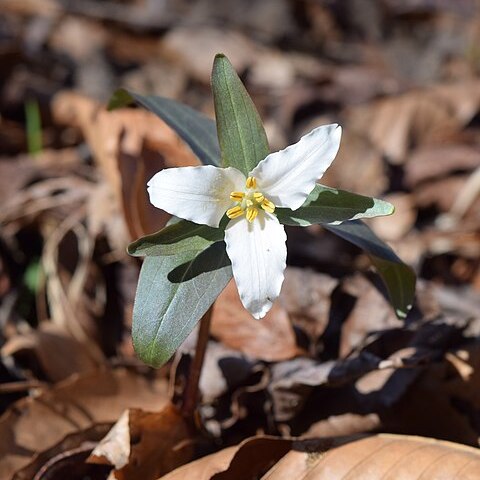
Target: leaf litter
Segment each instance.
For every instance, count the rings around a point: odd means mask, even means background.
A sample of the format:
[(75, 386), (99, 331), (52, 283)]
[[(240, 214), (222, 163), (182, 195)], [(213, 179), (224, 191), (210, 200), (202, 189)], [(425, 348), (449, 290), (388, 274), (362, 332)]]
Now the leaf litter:
[[(430, 477), (478, 478), (479, 412), (480, 330), (479, 153), (478, 12), (471, 2), (373, 2), (364, 10), (358, 2), (253, 2), (239, 14), (237, 2), (169, 2), (155, 9), (150, 1), (73, 2), (4, 2), (0, 56), (4, 73), (0, 85), (0, 192), (1, 208), (0, 265), (0, 409), (0, 470), (2, 478), (62, 478), (73, 471), (96, 478), (302, 478), (416, 478), (423, 472)], [(214, 112), (208, 89), (211, 61), (218, 49), (231, 57), (264, 118), (273, 150), (282, 148), (316, 125), (338, 121), (345, 127), (345, 139), (337, 160), (323, 179), (327, 185), (385, 198), (396, 205), (397, 214), (368, 223), (419, 275), (416, 303), (404, 323), (396, 318), (365, 254), (319, 227), (289, 233), (289, 266), (282, 295), (264, 323), (253, 322), (240, 307), (233, 283), (225, 290), (214, 309), (212, 333), (200, 386), (202, 396), (195, 429), (177, 413), (193, 351), (195, 332), (168, 366), (156, 373), (138, 364), (130, 343), (131, 313), (140, 263), (125, 254), (125, 246), (136, 237), (158, 230), (169, 219), (148, 204), (144, 185), (154, 172), (167, 167), (199, 164), (195, 156), (165, 124), (146, 111), (130, 108), (109, 113), (104, 106), (116, 85), (175, 98), (211, 116)], [(42, 151), (28, 155), (24, 105), (31, 97), (38, 101), (42, 122)], [(110, 465), (84, 463), (94, 448)]]

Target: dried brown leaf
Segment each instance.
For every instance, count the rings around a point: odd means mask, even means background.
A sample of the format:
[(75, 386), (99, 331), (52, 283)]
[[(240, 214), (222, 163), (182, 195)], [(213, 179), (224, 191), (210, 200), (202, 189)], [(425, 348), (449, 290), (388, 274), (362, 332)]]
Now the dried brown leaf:
[(479, 82), (475, 80), (470, 82), (460, 82), (456, 84), (431, 87), (427, 89), (411, 91), (399, 96), (386, 98), (369, 105), (355, 108), (351, 112), (350, 121), (355, 130), (362, 132), (392, 164), (403, 164), (412, 145), (423, 145), (440, 141), (444, 143), (446, 138), (453, 136), (457, 133), (468, 123), (478, 110), (480, 103)]
[(97, 364), (88, 353), (86, 349), (61, 327), (53, 323), (45, 322), (37, 329), (25, 334), (17, 334), (10, 339), (2, 346), (1, 351), (2, 356), (14, 356), (22, 365), (22, 358), (28, 357), (27, 365), (39, 365), (43, 374), (49, 381), (56, 382), (63, 380), (76, 373), (84, 373), (95, 369)]
[(227, 30), (206, 26), (190, 27), (177, 27), (166, 34), (162, 39), (160, 48), (162, 56), (182, 66), (190, 75), (206, 84), (210, 83), (211, 63), (221, 44), (221, 49), (229, 58), (237, 71), (242, 72), (252, 62), (260, 48), (244, 35), (231, 29)]
[(470, 170), (480, 166), (480, 149), (471, 146), (459, 144), (432, 146), (425, 146), (414, 151), (408, 158), (405, 168), (405, 182), (410, 187), (414, 187), (418, 184), (436, 177), (440, 177), (461, 170)]
[(368, 139), (367, 135), (360, 135), (351, 129), (345, 129), (340, 148), (335, 161), (322, 178), (321, 182), (328, 185), (347, 190), (360, 193), (364, 195), (379, 196), (385, 191), (388, 185), (388, 179), (384, 167), (382, 157), (379, 152)]
[(432, 480), (439, 480), (447, 478), (458, 478), (472, 480), (480, 478), (480, 455), (479, 450), (462, 445), (420, 437), (389, 435), (384, 434), (366, 438), (333, 448), (325, 452), (325, 448), (313, 448), (311, 443), (308, 448), (300, 442), (294, 444), (292, 450), (279, 461), (262, 479), (275, 480), (307, 478), (313, 480), (343, 480), (352, 479), (385, 480), (418, 480), (425, 478)]
[[(446, 478), (459, 478), (471, 480), (480, 478), (480, 454), (478, 450), (464, 445), (420, 437), (381, 434), (360, 439), (351, 438), (337, 439), (286, 440), (263, 437), (258, 437), (246, 440), (237, 446), (229, 448), (186, 465), (165, 476), (160, 480), (178, 480), (192, 478), (202, 480), (239, 479), (287, 480), (307, 478), (314, 480), (346, 480), (352, 478), (375, 480), (417, 480), (424, 478), (439, 480)], [(268, 464), (272, 465), (266, 472), (265, 468)]]
[(244, 480), (258, 478), (272, 465), (287, 453), (291, 445), (291, 440), (265, 436), (258, 436), (245, 440), (237, 446), (225, 449), (179, 468), (161, 478), (161, 480), (179, 480), (195, 478), (197, 480), (220, 480), (224, 479), (235, 480)]
[(411, 194), (401, 193), (392, 193), (383, 197), (383, 199), (393, 204), (395, 208), (395, 215), (379, 218), (379, 217), (371, 219), (369, 223), (377, 235), (385, 241), (395, 241), (404, 237), (413, 227), (417, 218), (417, 212), (414, 203), (414, 199)]
[[(171, 129), (156, 116), (145, 110), (123, 109), (110, 112), (101, 105), (86, 97), (71, 92), (62, 92), (55, 97), (52, 106), (53, 114), (58, 122), (80, 128), (93, 153), (97, 165), (110, 186), (112, 196), (118, 211), (122, 212), (132, 239), (154, 231), (164, 225), (169, 216), (152, 207), (147, 199), (146, 184), (153, 174), (167, 166), (179, 166), (196, 165), (200, 162)], [(104, 214), (108, 219), (112, 213), (107, 209)], [(125, 239), (125, 245), (131, 239)]]
[(0, 419), (0, 478), (10, 478), (12, 474), (26, 465), (37, 455), (53, 447), (69, 434), (90, 428), (96, 425), (115, 422), (127, 407), (153, 409), (167, 402), (167, 385), (164, 379), (149, 380), (144, 376), (129, 370), (120, 368), (113, 370), (103, 370), (71, 378), (49, 389), (42, 391), (37, 395), (17, 401)]
[(104, 439), (95, 448), (88, 460), (90, 462), (115, 466), (109, 477), (121, 480), (135, 480), (139, 478), (146, 480), (154, 480), (159, 476), (167, 473), (192, 459), (194, 435), (191, 428), (174, 406), (166, 405), (163, 409), (157, 412), (149, 412), (137, 409), (130, 409), (124, 412), (120, 418)]
[(261, 322), (254, 319), (242, 306), (235, 283), (232, 279), (216, 301), (212, 317), (212, 326), (211, 331), (213, 335), (230, 348), (238, 350), (251, 357), (268, 361), (275, 361), (284, 360), (294, 357), (298, 352), (295, 340), (295, 336), (286, 310), (282, 307), (280, 302), (276, 302), (271, 310)]

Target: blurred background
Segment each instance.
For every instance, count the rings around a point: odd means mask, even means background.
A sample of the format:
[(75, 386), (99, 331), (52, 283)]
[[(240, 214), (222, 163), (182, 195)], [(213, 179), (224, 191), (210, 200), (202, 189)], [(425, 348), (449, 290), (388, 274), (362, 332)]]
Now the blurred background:
[[(10, 473), (26, 467), (34, 456), (57, 445), (67, 435), (113, 423), (125, 407), (155, 407), (160, 394), (167, 398), (166, 378), (181, 377), (185, 358), (155, 374), (135, 360), (130, 337), (131, 316), (140, 262), (126, 255), (127, 243), (166, 224), (167, 216), (149, 206), (145, 190), (146, 181), (162, 167), (194, 165), (199, 161), (165, 124), (146, 111), (134, 108), (108, 112), (105, 106), (116, 87), (177, 99), (213, 117), (209, 78), (214, 54), (227, 54), (250, 92), (264, 121), (272, 151), (285, 147), (315, 126), (336, 121), (345, 128), (340, 153), (321, 183), (388, 200), (396, 206), (395, 216), (371, 220), (369, 224), (419, 275), (417, 302), (405, 323), (396, 319), (364, 253), (319, 228), (288, 230), (289, 266), (281, 299), (265, 323), (251, 322), (239, 304), (234, 287), (228, 287), (215, 309), (209, 373), (203, 380), (204, 422), (211, 435), (225, 443), (260, 429), (272, 433), (345, 434), (377, 430), (423, 434), (476, 445), (480, 434), (480, 344), (480, 9), (475, 0), (103, 0), (0, 0), (0, 388), (0, 446), (8, 452), (0, 466)], [(88, 415), (74, 426), (52, 408), (74, 399)], [(291, 371), (308, 367), (318, 372), (307, 388)], [(39, 438), (31, 433), (40, 420), (56, 426)], [(228, 357), (236, 368), (224, 369), (217, 366)], [(297, 400), (295, 409), (285, 399), (286, 391)], [(34, 398), (50, 404), (48, 415)]]

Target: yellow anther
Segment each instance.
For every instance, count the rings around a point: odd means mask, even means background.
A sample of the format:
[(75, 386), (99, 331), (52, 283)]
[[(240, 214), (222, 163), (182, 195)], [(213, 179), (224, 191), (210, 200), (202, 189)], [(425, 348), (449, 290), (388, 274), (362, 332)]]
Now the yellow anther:
[(249, 207), (248, 209), (247, 207), (246, 216), (247, 220), (251, 223), (257, 217), (258, 213), (258, 209), (254, 207)]
[(244, 214), (244, 213), (243, 209), (239, 206), (235, 206), (227, 210), (226, 214), (228, 218), (233, 219), (238, 217)]
[(256, 179), (255, 177), (248, 177), (246, 181), (246, 188), (249, 189), (253, 189), (257, 188), (257, 184)]
[(235, 191), (230, 193), (230, 199), (239, 202), (241, 202), (245, 196), (245, 193), (241, 192), (237, 192)]
[(269, 213), (273, 213), (275, 209), (275, 204), (266, 198), (264, 198), (262, 203), (261, 205), (263, 209)]
[(263, 202), (265, 197), (264, 196), (262, 193), (258, 192), (257, 192), (252, 195), (257, 203), (261, 203)]

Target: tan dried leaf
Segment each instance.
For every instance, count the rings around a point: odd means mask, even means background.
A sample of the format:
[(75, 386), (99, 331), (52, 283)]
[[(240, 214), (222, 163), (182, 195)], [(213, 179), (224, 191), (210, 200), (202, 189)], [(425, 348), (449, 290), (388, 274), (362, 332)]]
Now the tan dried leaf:
[(462, 445), (426, 438), (383, 434), (362, 439), (325, 451), (321, 449), (301, 449), (302, 445), (294, 444), (292, 450), (279, 461), (262, 479), (277, 480), (304, 478), (311, 480), (345, 480), (349, 479), (382, 480), (418, 480), (422, 479), (437, 480), (460, 478), (464, 480), (476, 480), (480, 478), (480, 452), (476, 449)]
[(49, 381), (56, 382), (63, 380), (76, 373), (82, 373), (94, 370), (98, 366), (85, 348), (60, 326), (49, 322), (44, 322), (37, 329), (25, 334), (17, 334), (6, 342), (1, 349), (2, 356), (12, 356), (20, 359), (28, 356), (32, 358), (34, 364), (39, 364), (43, 373)]
[[(201, 480), (219, 479), (239, 480), (258, 478), (265, 480), (288, 480), (308, 478), (310, 480), (348, 480), (352, 479), (379, 480), (418, 480), (426, 478), (430, 480), (438, 480), (458, 478), (464, 480), (476, 480), (480, 478), (480, 453), (477, 449), (463, 445), (421, 437), (381, 434), (360, 439), (352, 437), (340, 440), (330, 439), (314, 439), (294, 441), (282, 439), (272, 439), (260, 448), (260, 442), (267, 440), (261, 437), (246, 440), (238, 446), (229, 448), (186, 465), (161, 478), (161, 480), (180, 480), (194, 478)], [(271, 467), (266, 472), (264, 468), (270, 463)], [(258, 448), (251, 452), (253, 446)]]
[(421, 145), (442, 141), (458, 133), (470, 120), (478, 110), (480, 105), (480, 84), (478, 80), (454, 84), (429, 87), (428, 89), (411, 91), (399, 96), (386, 98), (365, 106), (361, 106), (351, 110), (350, 123), (356, 131), (362, 132), (391, 163), (400, 164), (405, 161), (412, 144)]
[(245, 440), (236, 446), (225, 449), (179, 468), (161, 478), (161, 480), (185, 480), (194, 478), (200, 480), (216, 479), (243, 480), (251, 478), (257, 478), (289, 451), (291, 444), (291, 440), (265, 436), (258, 436)]
[(232, 280), (216, 301), (213, 311), (211, 333), (228, 347), (238, 350), (251, 357), (268, 361), (274, 361), (285, 360), (293, 357), (299, 353), (295, 340), (295, 336), (287, 312), (278, 300), (262, 321), (255, 320), (242, 306), (234, 280)]
[(49, 389), (41, 391), (35, 396), (22, 399), (15, 403), (0, 419), (0, 478), (11, 478), (12, 474), (26, 465), (37, 455), (53, 447), (68, 435), (101, 424), (115, 422), (127, 407), (153, 409), (160, 407), (167, 402), (167, 382), (163, 379), (149, 380), (144, 376), (131, 370), (120, 368), (113, 370), (106, 369), (71, 378)]
[[(53, 114), (57, 122), (73, 126), (79, 128), (92, 151), (96, 163), (111, 189), (112, 199), (119, 212), (123, 213), (131, 238), (125, 239), (125, 243), (162, 227), (169, 217), (151, 206), (147, 198), (146, 183), (153, 174), (166, 167), (177, 166), (198, 165), (199, 161), (191, 151), (166, 124), (156, 116), (146, 110), (125, 109), (108, 111), (102, 106), (89, 98), (70, 92), (62, 92), (55, 97), (52, 104)], [(108, 208), (105, 213), (111, 216)]]

